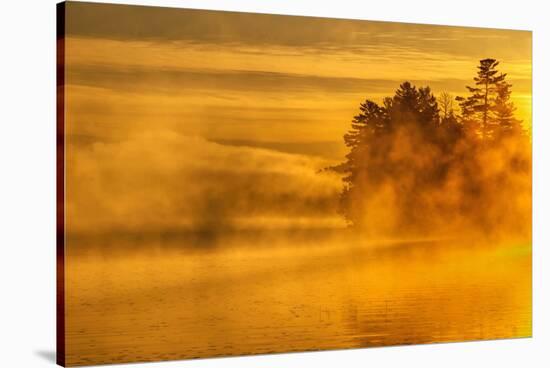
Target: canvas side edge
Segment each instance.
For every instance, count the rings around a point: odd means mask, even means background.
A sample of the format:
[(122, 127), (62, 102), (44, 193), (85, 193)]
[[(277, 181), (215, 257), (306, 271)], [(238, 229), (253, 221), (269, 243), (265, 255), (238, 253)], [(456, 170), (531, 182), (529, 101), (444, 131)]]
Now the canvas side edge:
[(65, 256), (65, 14), (65, 2), (56, 4), (56, 115), (56, 363), (64, 367), (66, 363), (65, 354)]

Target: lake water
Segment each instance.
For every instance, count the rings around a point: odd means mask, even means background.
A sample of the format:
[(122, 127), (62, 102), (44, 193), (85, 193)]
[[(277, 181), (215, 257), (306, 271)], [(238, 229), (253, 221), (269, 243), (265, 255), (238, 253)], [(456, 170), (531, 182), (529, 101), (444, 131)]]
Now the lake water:
[(329, 236), (293, 245), (274, 240), (267, 246), (251, 240), (222, 246), (188, 247), (182, 239), (165, 242), (150, 240), (137, 247), (108, 244), (87, 245), (79, 248), (68, 246), (66, 269), (67, 343), (67, 364), (74, 365), (163, 360), (264, 353), (348, 348), (502, 338), (526, 337), (531, 335), (531, 245), (479, 245), (474, 242), (427, 241), (374, 243), (336, 239)]

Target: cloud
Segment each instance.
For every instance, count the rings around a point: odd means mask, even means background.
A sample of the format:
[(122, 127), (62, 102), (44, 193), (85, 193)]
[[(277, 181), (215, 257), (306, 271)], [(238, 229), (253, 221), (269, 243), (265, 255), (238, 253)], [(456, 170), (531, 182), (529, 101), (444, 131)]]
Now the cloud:
[(124, 68), (102, 65), (93, 65), (83, 66), (76, 65), (68, 68), (68, 77), (71, 84), (94, 87), (100, 87), (114, 89), (155, 91), (168, 93), (174, 91), (200, 90), (225, 91), (268, 92), (301, 93), (340, 93), (344, 92), (353, 93), (368, 91), (375, 93), (385, 92), (394, 88), (397, 82), (393, 80), (311, 75), (304, 74), (248, 70), (225, 70), (182, 68), (152, 68), (144, 66), (128, 66)]
[[(219, 93), (225, 91), (258, 92), (267, 93), (276, 92), (288, 94), (303, 93), (349, 93), (368, 92), (372, 94), (387, 93), (392, 90), (403, 81), (394, 79), (379, 79), (352, 77), (312, 75), (296, 73), (250, 70), (227, 70), (161, 67), (153, 68), (142, 65), (130, 65), (124, 68), (112, 65), (73, 65), (67, 70), (70, 83), (76, 85), (123, 90), (172, 93), (179, 91), (200, 91), (209, 90)], [(473, 84), (471, 79), (448, 78), (438, 79), (418, 79), (412, 78), (408, 80), (416, 85), (429, 85), (433, 88), (441, 90), (464, 91), (466, 85)], [(514, 81), (514, 91), (519, 92), (530, 91), (532, 80), (517, 78)]]
[(357, 20), (298, 16), (288, 16), (235, 12), (107, 4), (68, 3), (67, 34), (74, 36), (120, 40), (179, 41), (191, 41), (198, 44), (239, 44), (255, 46), (287, 46), (297, 48), (308, 47), (314, 50), (331, 50), (356, 46), (358, 52), (368, 46), (393, 48), (397, 46), (424, 51), (440, 50), (452, 55), (459, 55), (479, 53), (490, 53), (507, 45), (507, 55), (514, 57), (530, 53), (530, 32), (466, 27), (458, 27)]

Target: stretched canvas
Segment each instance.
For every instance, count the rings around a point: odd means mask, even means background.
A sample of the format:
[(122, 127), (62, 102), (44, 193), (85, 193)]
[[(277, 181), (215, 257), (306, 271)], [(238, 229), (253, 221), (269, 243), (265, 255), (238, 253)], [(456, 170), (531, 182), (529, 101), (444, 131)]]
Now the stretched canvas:
[(57, 72), (58, 236), (58, 364), (72, 366), (286, 352), (527, 337), (531, 336), (531, 31), (474, 28), (75, 2), (58, 4)]

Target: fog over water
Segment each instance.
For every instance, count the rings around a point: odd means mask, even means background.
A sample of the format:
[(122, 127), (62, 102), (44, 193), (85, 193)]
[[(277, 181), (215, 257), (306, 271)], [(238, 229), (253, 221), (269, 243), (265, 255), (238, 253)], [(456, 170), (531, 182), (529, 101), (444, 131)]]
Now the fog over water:
[[(361, 197), (366, 227), (355, 226), (341, 213), (342, 173), (328, 169), (344, 162), (348, 149), (342, 139), (366, 97), (380, 103), (406, 80), (420, 86), (430, 85), (432, 92), (466, 96), (480, 58), (497, 57), (512, 86), (516, 114), (528, 132), (531, 125), (531, 36), (529, 32), (197, 11), (69, 3), (66, 41), (66, 312), (67, 362), (72, 365), (111, 363), (295, 351), (522, 337), (531, 336), (531, 197), (530, 140), (504, 142), (496, 149), (480, 149), (474, 160), (457, 162), (438, 185), (414, 195), (424, 205), (403, 210), (400, 194), (416, 189), (416, 173), (433, 169), (442, 153), (421, 142), (412, 130), (398, 130), (382, 160), (407, 163), (405, 172)], [(455, 145), (453, 158), (472, 152), (467, 145)], [(472, 176), (480, 179), (474, 192), (465, 190)]]

